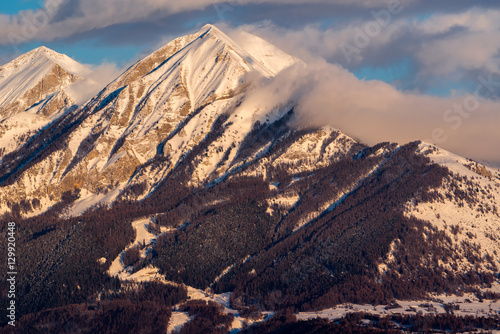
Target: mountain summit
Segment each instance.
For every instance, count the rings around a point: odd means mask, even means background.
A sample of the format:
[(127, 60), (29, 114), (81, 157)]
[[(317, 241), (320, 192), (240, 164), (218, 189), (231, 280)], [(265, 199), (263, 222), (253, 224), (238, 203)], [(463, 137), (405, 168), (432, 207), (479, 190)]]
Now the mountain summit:
[(75, 102), (67, 91), (68, 86), (83, 79), (90, 72), (88, 68), (65, 55), (60, 54), (43, 46), (22, 55), (8, 63), (0, 67), (0, 158), (4, 155), (16, 150), (20, 147), (33, 135), (40, 129), (58, 118), (71, 108), (74, 108)]
[[(31, 113), (41, 113), (47, 116), (50, 116), (69, 103), (63, 99), (68, 98), (63, 91), (65, 87), (88, 74), (89, 69), (65, 55), (60, 54), (43, 46), (22, 55), (0, 68), (0, 118), (4, 118), (22, 111), (28, 111)], [(46, 104), (52, 104), (51, 108)]]
[(212, 25), (205, 25), (196, 33), (178, 38), (157, 50), (134, 65), (119, 78), (112, 87), (115, 88), (125, 85), (138, 77), (146, 74), (150, 71), (158, 66), (171, 66), (176, 62), (162, 63), (178, 52), (182, 50), (182, 53), (178, 54), (176, 60), (188, 63), (193, 68), (203, 68), (203, 62), (207, 62), (215, 58), (220, 62), (226, 57), (232, 57), (233, 61), (237, 62), (240, 67), (246, 71), (255, 70), (266, 76), (270, 76), (275, 74), (287, 67), (296, 62), (297, 60), (258, 37), (244, 32), (238, 45), (224, 33), (216, 27)]

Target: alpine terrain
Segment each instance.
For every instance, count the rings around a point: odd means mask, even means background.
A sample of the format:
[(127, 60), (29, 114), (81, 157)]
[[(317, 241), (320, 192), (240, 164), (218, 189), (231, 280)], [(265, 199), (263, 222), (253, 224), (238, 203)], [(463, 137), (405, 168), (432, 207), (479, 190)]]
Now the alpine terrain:
[(30, 136), (71, 108), (75, 106), (75, 102), (65, 90), (71, 84), (85, 78), (89, 71), (86, 67), (66, 56), (55, 52), (44, 47), (40, 47), (19, 57), (7, 64), (0, 67), (0, 152), (4, 155), (16, 150), (25, 143)]
[[(256, 36), (247, 33), (234, 40), (213, 25), (206, 25), (194, 34), (177, 38), (131, 66), (86, 103), (77, 105), (68, 87), (87, 76), (90, 70), (67, 57), (42, 46), (0, 67), (0, 152), (1, 274), (6, 278), (8, 222), (16, 224), (17, 308), (15, 329), (8, 325), (9, 318), (1, 318), (6, 332), (89, 333), (224, 333), (391, 332), (432, 332), (500, 329), (500, 171), (424, 142), (364, 144), (353, 139), (332, 125), (319, 128), (295, 122), (295, 102), (275, 104), (256, 100), (252, 94), (260, 83), (270, 82), (281, 71), (308, 66)], [(2, 278), (0, 303), (4, 311), (9, 305), (9, 283)]]

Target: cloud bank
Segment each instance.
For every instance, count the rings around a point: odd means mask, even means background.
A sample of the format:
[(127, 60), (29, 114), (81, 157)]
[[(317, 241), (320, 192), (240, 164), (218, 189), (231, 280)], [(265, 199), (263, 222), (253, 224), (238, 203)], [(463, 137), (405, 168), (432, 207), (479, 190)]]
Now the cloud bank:
[[(422, 140), (432, 143), (461, 155), (500, 166), (500, 132), (498, 128), (500, 121), (500, 103), (483, 98), (481, 93), (453, 98), (441, 98), (401, 92), (390, 85), (379, 81), (361, 81), (342, 67), (322, 62), (296, 65), (281, 72), (270, 82), (258, 82), (245, 103), (240, 107), (244, 109), (263, 108), (275, 105), (284, 105), (293, 100), (297, 105), (294, 123), (295, 127), (316, 127), (328, 124), (351, 136), (371, 145), (384, 141), (405, 143), (416, 140)], [(495, 88), (500, 89), (500, 81), (491, 81)], [(481, 91), (486, 92), (488, 86), (483, 86)]]
[(473, 8), (459, 13), (447, 14), (437, 14), (423, 18), (405, 16), (407, 8), (402, 5), (398, 11), (391, 13), (386, 9), (366, 11), (370, 17), (360, 20), (352, 20), (326, 29), (317, 24), (308, 25), (299, 29), (293, 29), (276, 26), (270, 22), (266, 24), (248, 25), (240, 27), (262, 37), (286, 51), (306, 60), (325, 59), (331, 63), (337, 63), (352, 71), (356, 71), (363, 67), (378, 68), (389, 68), (395, 64), (403, 62), (409, 64), (406, 75), (393, 83), (404, 89), (424, 92), (440, 81), (446, 80), (461, 84), (463, 92), (476, 83), (480, 75), (500, 74), (500, 10)]
[[(197, 0), (180, 2), (172, 0), (84, 0), (44, 0), (44, 9), (23, 11), (14, 16), (0, 15), (0, 47), (12, 46), (15, 50), (17, 45), (33, 41), (42, 42), (59, 41), (73, 43), (78, 40), (93, 39), (104, 45), (141, 45), (145, 48), (151, 48), (158, 40), (186, 33), (186, 22), (198, 21), (200, 26), (207, 22), (222, 21), (234, 26), (239, 26), (264, 38), (288, 52), (305, 60), (320, 58), (332, 63), (337, 63), (359, 75), (376, 69), (377, 73), (392, 72), (402, 72), (387, 80), (400, 89), (442, 95), (452, 93), (452, 89), (463, 93), (476, 83), (478, 76), (493, 73), (500, 73), (500, 2), (489, 0), (472, 3), (463, 0), (431, 2), (420, 0), (243, 0)], [(397, 63), (399, 67), (392, 71)]]

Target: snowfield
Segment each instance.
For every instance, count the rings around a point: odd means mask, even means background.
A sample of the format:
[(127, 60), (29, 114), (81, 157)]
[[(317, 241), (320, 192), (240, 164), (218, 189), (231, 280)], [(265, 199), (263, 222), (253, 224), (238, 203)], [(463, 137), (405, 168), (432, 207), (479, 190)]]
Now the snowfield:
[(332, 320), (337, 320), (343, 318), (346, 314), (356, 312), (363, 312), (380, 316), (399, 314), (415, 315), (418, 314), (443, 314), (447, 313), (444, 306), (446, 304), (453, 304), (457, 309), (452, 312), (458, 316), (484, 316), (486, 317), (500, 314), (500, 301), (494, 300), (478, 300), (473, 294), (464, 294), (464, 296), (455, 296), (437, 295), (431, 300), (403, 301), (397, 300), (391, 305), (379, 305), (375, 306), (371, 305), (347, 304), (340, 305), (336, 307), (316, 312), (301, 312), (297, 314), (297, 320), (308, 320), (318, 318), (324, 318)]

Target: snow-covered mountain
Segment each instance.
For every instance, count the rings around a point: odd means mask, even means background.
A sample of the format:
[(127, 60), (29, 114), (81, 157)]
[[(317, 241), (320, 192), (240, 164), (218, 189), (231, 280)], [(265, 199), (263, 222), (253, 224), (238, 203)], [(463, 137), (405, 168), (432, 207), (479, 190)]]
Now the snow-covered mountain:
[(477, 162), (459, 156), (428, 143), (423, 143), (419, 146), (418, 153), (429, 158), (433, 162), (448, 169), (449, 173), (441, 185), (433, 190), (437, 196), (434, 200), (427, 202), (408, 201), (405, 210), (405, 214), (431, 223), (436, 229), (449, 237), (449, 244), (442, 247), (449, 247), (450, 252), (456, 255), (452, 259), (448, 259), (442, 264), (445, 269), (467, 272), (479, 269), (497, 274), (500, 264), (498, 253), (500, 249), (500, 170), (488, 167)]
[[(125, 186), (130, 180), (136, 168), (159, 156), (169, 156), (169, 164), (148, 172), (151, 188), (195, 146), (212, 131), (216, 121), (231, 111), (241, 100), (248, 85), (246, 75), (270, 77), (298, 61), (257, 37), (249, 35), (245, 38), (245, 46), (238, 45), (216, 27), (207, 25), (194, 34), (176, 39), (135, 64), (109, 85), (75, 115), (82, 115), (82, 122), (69, 133), (62, 146), (25, 172), (21, 178), (6, 189), (7, 196), (17, 188), (26, 189), (26, 197), (42, 197), (42, 203), (49, 205), (59, 198), (62, 192), (76, 188), (81, 189), (84, 197), (93, 197), (89, 204), (103, 198), (108, 192)], [(260, 117), (253, 111), (226, 121), (224, 138), (210, 149), (211, 153), (197, 173), (195, 180), (203, 181), (214, 171), (225, 154), (241, 141)], [(276, 110), (277, 119), (288, 109)]]
[[(294, 129), (286, 126), (294, 106), (244, 103), (256, 77), (264, 80), (291, 66), (301, 66), (301, 61), (287, 54), (259, 38), (247, 33), (239, 34), (239, 45), (213, 25), (206, 25), (196, 33), (176, 39), (134, 64), (85, 105), (62, 118), (40, 133), (37, 142), (26, 148), (25, 161), (22, 153), (10, 164), (3, 164), (3, 202), (36, 198), (41, 202), (41, 211), (58, 202), (64, 192), (79, 189), (80, 198), (69, 213), (77, 215), (98, 202), (111, 203), (127, 188), (142, 189), (130, 199), (141, 199), (150, 194), (170, 175), (188, 163), (189, 175), (185, 181), (188, 187), (219, 182), (232, 175), (266, 176), (269, 168), (285, 168), (289, 174), (318, 170), (359, 151), (363, 146), (339, 131), (328, 127), (320, 129)], [(47, 117), (60, 111), (44, 107), (57, 96), (65, 96), (64, 108), (70, 104), (63, 88), (84, 76), (88, 69), (65, 56), (41, 46), (2, 67), (2, 105), (29, 105), (27, 96), (40, 92), (35, 99), (45, 98), (42, 107), (31, 107), (24, 112), (12, 111), (2, 124), (14, 134), (5, 131), (2, 139), (5, 143), (15, 137), (19, 128), (37, 129), (50, 123)], [(298, 228), (313, 220), (353, 189), (378, 168), (361, 175), (348, 189), (320, 204), (317, 213), (309, 212), (299, 219)], [(268, 201), (292, 208), (299, 200), (299, 195), (290, 190)], [(488, 186), (497, 190), (498, 171), (489, 171)], [(494, 208), (499, 199), (493, 195), (489, 208)], [(382, 157), (389, 155), (388, 151), (380, 150), (375, 154)], [(457, 173), (458, 177), (465, 176), (463, 167)], [(494, 216), (483, 219), (497, 223)], [(411, 208), (407, 215), (413, 215), (416, 208)], [(437, 220), (433, 217), (425, 217), (429, 221)], [(55, 71), (59, 80), (53, 81)], [(43, 146), (38, 142), (51, 143)], [(29, 78), (29, 84), (23, 80)]]
[[(0, 74), (0, 143), (7, 149), (0, 163), (0, 212), (12, 212), (8, 219), (38, 216), (24, 221), (23, 238), (29, 246), (20, 263), (35, 272), (19, 283), (26, 290), (27, 314), (49, 307), (41, 302), (45, 283), (49, 276), (64, 294), (65, 301), (50, 300), (50, 307), (79, 303), (112, 288), (106, 273), (129, 279), (174, 281), (207, 291), (226, 295), (233, 310), (256, 304), (266, 311), (292, 307), (302, 310), (326, 308), (345, 302), (382, 304), (394, 299), (430, 298), (441, 293), (475, 293), (479, 301), (498, 278), (500, 243), (500, 171), (458, 156), (428, 143), (381, 143), (372, 147), (360, 143), (333, 127), (310, 128), (293, 125), (295, 101), (261, 100), (255, 92), (283, 71), (308, 66), (252, 34), (242, 34), (234, 40), (210, 24), (195, 33), (174, 40), (137, 62), (81, 107), (70, 109), (73, 103), (67, 92), (70, 84), (85, 77), (87, 69), (67, 57), (41, 47), (2, 67)], [(102, 287), (93, 283), (99, 278)]]
[[(65, 55), (56, 52), (42, 46), (27, 53), (0, 67), (0, 118), (4, 118), (23, 111), (51, 116), (67, 105), (64, 101), (68, 97), (64, 92), (64, 88), (70, 84), (84, 77), (89, 73), (89, 69)], [(48, 104), (54, 105), (49, 108)]]
[[(271, 168), (286, 168), (288, 173), (301, 173), (326, 167), (359, 151), (363, 146), (334, 128), (292, 130), (286, 125), (294, 105), (272, 105), (244, 103), (256, 77), (264, 80), (293, 65), (300, 66), (301, 62), (259, 38), (249, 34), (240, 35), (239, 45), (213, 25), (206, 25), (196, 33), (176, 39), (134, 64), (85, 105), (62, 118), (40, 133), (36, 142), (20, 151), (11, 164), (3, 163), (2, 202), (38, 198), (42, 211), (58, 202), (64, 192), (78, 190), (81, 196), (70, 212), (77, 215), (98, 202), (111, 203), (126, 188), (142, 189), (133, 194), (131, 199), (141, 199), (150, 194), (177, 169), (188, 168), (186, 186), (217, 183), (232, 175), (266, 176)], [(52, 117), (71, 104), (63, 91), (66, 86), (84, 76), (88, 70), (68, 57), (42, 47), (22, 56), (1, 68), (0, 101), (5, 119), (1, 124), (6, 130), (1, 138), (3, 142), (14, 141), (20, 128), (37, 129), (48, 124)], [(490, 226), (481, 233), (495, 237), (498, 232), (493, 226), (498, 226), (498, 172), (481, 167), (484, 173), (475, 176), (484, 179), (486, 191), (493, 191), (486, 202), (476, 199), (483, 206), (457, 209), (453, 201), (443, 201), (440, 215), (455, 214), (448, 219), (466, 226), (470, 220), (457, 219), (456, 212), (473, 210), (472, 219), (485, 221), (480, 226)], [(370, 170), (362, 174), (348, 187), (319, 205), (317, 212), (307, 212), (297, 220), (296, 229), (312, 221), (352, 191), (381, 166), (375, 165)], [(268, 201), (292, 209), (300, 200), (299, 193), (280, 191)], [(428, 214), (437, 210), (408, 205), (407, 214), (438, 223), (440, 214)], [(450, 179), (468, 177), (473, 172), (460, 163), (460, 170), (438, 159), (438, 162), (451, 169)], [(62, 98), (60, 109), (49, 108), (51, 101)], [(388, 158), (392, 150), (378, 150), (375, 155)], [(447, 191), (444, 187), (440, 192), (444, 197)], [(433, 150), (421, 148), (427, 153)]]
[(75, 102), (65, 90), (69, 85), (82, 79), (88, 74), (90, 70), (67, 56), (56, 52), (42, 46), (18, 57), (0, 68), (0, 157), (15, 150), (25, 143), (31, 135), (60, 116), (67, 110), (74, 106)]

